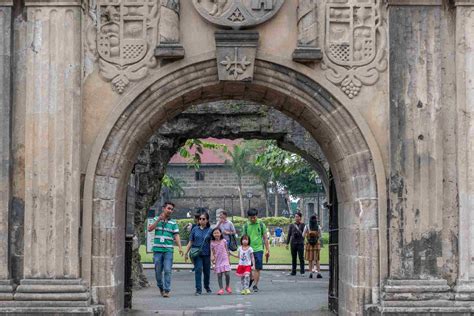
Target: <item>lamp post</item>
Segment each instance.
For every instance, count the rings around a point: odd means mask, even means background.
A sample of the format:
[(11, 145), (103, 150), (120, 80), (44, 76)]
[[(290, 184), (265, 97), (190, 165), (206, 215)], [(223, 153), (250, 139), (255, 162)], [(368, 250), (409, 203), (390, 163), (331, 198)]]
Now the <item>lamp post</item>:
[(251, 205), (251, 198), (253, 197), (253, 193), (249, 191), (246, 193), (246, 195), (248, 199), (248, 209), (250, 209)]
[(317, 187), (317, 212), (318, 220), (321, 220), (320, 213), (320, 194), (322, 181), (321, 180), (318, 176), (315, 180)]
[(233, 212), (234, 214), (233, 209), (233, 202), (234, 196), (232, 193), (231, 198), (231, 214), (232, 222), (234, 220), (233, 217)]

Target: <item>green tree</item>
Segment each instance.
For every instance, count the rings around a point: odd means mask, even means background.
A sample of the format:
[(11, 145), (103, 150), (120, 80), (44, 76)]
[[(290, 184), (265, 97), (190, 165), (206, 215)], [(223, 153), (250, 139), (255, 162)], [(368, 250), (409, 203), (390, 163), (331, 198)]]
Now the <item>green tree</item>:
[(185, 192), (182, 186), (186, 183), (183, 179), (179, 179), (166, 174), (163, 177), (161, 182), (163, 187), (167, 187), (169, 191), (171, 196), (175, 197), (179, 197), (183, 196)]
[(228, 152), (229, 159), (224, 160), (232, 169), (237, 177), (239, 199), (240, 203), (241, 215), (243, 217), (245, 216), (244, 209), (243, 201), (242, 182), (242, 177), (249, 172), (251, 164), (249, 162), (251, 155), (251, 150), (245, 145), (234, 145), (233, 150)]

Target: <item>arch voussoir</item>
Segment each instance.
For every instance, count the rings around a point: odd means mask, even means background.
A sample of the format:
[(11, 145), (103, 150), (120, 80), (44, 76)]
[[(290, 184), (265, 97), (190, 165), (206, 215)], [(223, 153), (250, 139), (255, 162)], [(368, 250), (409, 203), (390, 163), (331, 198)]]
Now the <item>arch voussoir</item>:
[[(371, 304), (371, 288), (378, 286), (378, 277), (379, 239), (377, 230), (379, 206), (376, 175), (374, 169), (371, 150), (359, 126), (350, 111), (336, 100), (331, 94), (313, 79), (289, 67), (262, 60), (256, 60), (253, 82), (218, 82), (215, 58), (185, 66), (148, 82), (129, 104), (121, 105), (121, 114), (109, 124), (104, 142), (98, 145), (98, 154), (95, 163), (90, 163), (93, 185), (92, 200), (88, 201), (93, 218), (92, 241), (90, 261), (83, 263), (91, 265), (91, 282), (94, 293), (93, 298), (96, 303), (111, 304), (110, 310), (118, 310), (123, 289), (123, 271), (118, 268), (123, 262), (124, 241), (122, 237), (125, 202), (123, 198), (131, 166), (144, 144), (160, 125), (193, 104), (226, 99), (244, 99), (271, 106), (293, 118), (306, 128), (320, 145), (329, 161), (335, 180), (339, 198), (341, 249), (339, 258), (342, 269), (340, 279), (341, 306), (347, 311), (361, 311), (364, 304)], [(110, 216), (111, 221), (106, 221), (104, 216)]]

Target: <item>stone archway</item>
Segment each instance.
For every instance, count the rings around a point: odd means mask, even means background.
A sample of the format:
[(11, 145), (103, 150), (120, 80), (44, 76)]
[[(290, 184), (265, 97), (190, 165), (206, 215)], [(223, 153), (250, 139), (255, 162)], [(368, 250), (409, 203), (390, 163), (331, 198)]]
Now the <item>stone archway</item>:
[(384, 246), (385, 230), (385, 178), (380, 156), (369, 130), (356, 112), (341, 104), (325, 89), (301, 69), (297, 70), (261, 58), (256, 60), (253, 82), (218, 82), (215, 56), (200, 56), (200, 60), (188, 61), (187, 65), (178, 63), (164, 71), (156, 78), (150, 78), (134, 91), (124, 97), (94, 145), (86, 176), (84, 196), (82, 272), (83, 278), (89, 282), (94, 303), (104, 304), (108, 313), (114, 313), (122, 309), (125, 209), (125, 194), (128, 176), (137, 155), (154, 131), (162, 124), (191, 105), (215, 100), (232, 99), (249, 100), (274, 107), (297, 121), (306, 128), (321, 146), (333, 171), (339, 198), (339, 235), (340, 245), (339, 260), (341, 268), (339, 282), (340, 295), (339, 312), (363, 313), (364, 305), (376, 302), (380, 283), (386, 272)]

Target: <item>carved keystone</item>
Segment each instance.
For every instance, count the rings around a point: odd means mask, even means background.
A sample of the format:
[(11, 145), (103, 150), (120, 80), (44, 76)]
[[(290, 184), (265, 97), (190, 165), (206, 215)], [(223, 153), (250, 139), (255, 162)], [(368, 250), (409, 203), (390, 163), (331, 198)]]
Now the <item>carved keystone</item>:
[(215, 34), (217, 63), (219, 80), (224, 81), (251, 81), (253, 78), (255, 59), (259, 36), (258, 32), (252, 31), (217, 31)]

